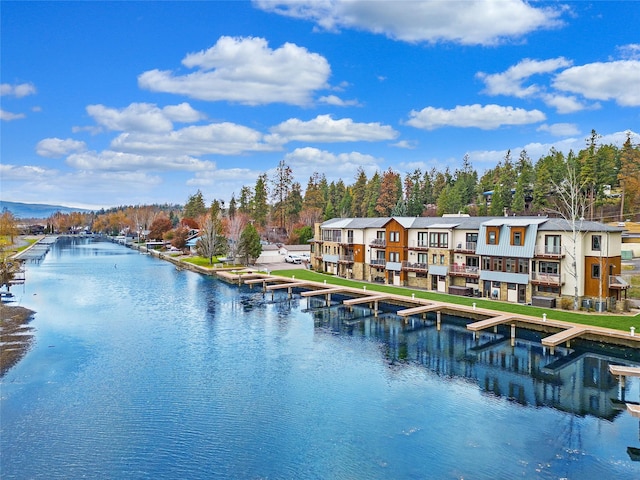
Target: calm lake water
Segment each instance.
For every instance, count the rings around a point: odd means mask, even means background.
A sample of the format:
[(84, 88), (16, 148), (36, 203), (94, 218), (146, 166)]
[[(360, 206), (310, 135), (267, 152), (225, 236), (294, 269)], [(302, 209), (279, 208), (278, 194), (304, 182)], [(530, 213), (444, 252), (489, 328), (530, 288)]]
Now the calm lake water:
[(460, 319), (446, 318), (439, 332), (432, 318), (404, 322), (389, 310), (375, 319), (367, 308), (355, 308), (352, 313), (337, 302), (329, 309), (321, 299), (287, 298), (286, 292), (262, 294), (261, 290), (234, 286), (187, 271), (116, 244), (96, 240), (61, 238), (41, 261), (28, 264), (26, 285), (14, 289), (19, 304), (37, 311), (33, 323), (37, 342), (25, 358), (1, 380), (0, 473), (2, 480), (36, 478), (157, 479), (505, 479), (521, 478), (562, 479), (640, 479), (640, 463), (631, 460), (626, 447), (640, 447), (640, 420), (617, 408), (614, 399), (640, 400), (639, 381), (630, 378), (624, 391), (608, 371), (608, 363), (639, 364), (640, 352), (575, 343), (576, 350), (558, 349), (553, 356), (541, 347), (538, 336), (524, 332), (513, 348), (500, 331), (474, 338)]

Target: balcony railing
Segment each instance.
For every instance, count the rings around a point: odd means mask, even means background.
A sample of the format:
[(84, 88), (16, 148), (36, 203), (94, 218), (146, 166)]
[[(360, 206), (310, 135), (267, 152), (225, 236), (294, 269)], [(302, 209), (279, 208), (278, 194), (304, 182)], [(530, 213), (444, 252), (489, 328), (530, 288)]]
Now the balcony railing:
[(477, 245), (477, 242), (462, 242), (457, 244), (453, 251), (460, 252), (475, 253)]
[(409, 242), (408, 248), (412, 250), (428, 250), (428, 245), (427, 241), (423, 241), (417, 240), (419, 241), (413, 241)]
[(354, 237), (352, 236), (348, 236), (341, 242), (340, 242), (341, 244), (348, 245), (353, 245), (354, 243)]
[(557, 258), (565, 256), (565, 251), (564, 246), (558, 245), (538, 245), (535, 249), (535, 256), (538, 257)]
[(402, 264), (402, 269), (404, 270), (417, 271), (424, 271), (424, 272), (428, 271), (428, 263), (416, 262), (403, 261)]
[(370, 264), (371, 266), (375, 266), (384, 267), (386, 264), (386, 260), (384, 259), (371, 259)]
[(618, 289), (628, 289), (631, 285), (623, 279), (623, 278), (619, 276), (612, 275), (610, 276), (609, 277), (609, 288)]
[(456, 265), (451, 265), (449, 268), (449, 274), (456, 276), (479, 276), (479, 267), (474, 266)]
[(531, 273), (531, 283), (545, 285), (558, 285), (556, 286), (562, 285), (562, 279), (560, 274), (534, 272)]
[(375, 238), (370, 241), (369, 245), (374, 248), (386, 248), (386, 241), (385, 239)]
[(354, 256), (352, 255), (341, 255), (339, 258), (339, 262), (342, 263), (353, 263), (354, 261)]

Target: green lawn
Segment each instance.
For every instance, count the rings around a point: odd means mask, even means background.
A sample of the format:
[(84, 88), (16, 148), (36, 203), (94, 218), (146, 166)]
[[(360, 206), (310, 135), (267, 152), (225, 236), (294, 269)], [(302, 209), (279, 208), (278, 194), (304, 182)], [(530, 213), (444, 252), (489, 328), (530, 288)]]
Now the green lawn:
[[(206, 267), (212, 267), (212, 264), (210, 263), (208, 258), (201, 257), (197, 256), (193, 256), (183, 259), (182, 261), (193, 264), (197, 266), (208, 268)], [(220, 263), (216, 256), (213, 259), (213, 264), (215, 264)]]
[(542, 317), (542, 313), (546, 313), (548, 318), (581, 324), (597, 326), (627, 331), (633, 326), (640, 330), (640, 315), (630, 316), (607, 314), (576, 313), (557, 309), (550, 309), (484, 299), (459, 296), (414, 289), (351, 280), (301, 269), (272, 271), (272, 274), (304, 280), (322, 282), (326, 280), (327, 284), (360, 288), (366, 285), (368, 292), (376, 292), (403, 295), (409, 297), (413, 294), (418, 298), (469, 306), (475, 303), (478, 308), (484, 308), (511, 313)]

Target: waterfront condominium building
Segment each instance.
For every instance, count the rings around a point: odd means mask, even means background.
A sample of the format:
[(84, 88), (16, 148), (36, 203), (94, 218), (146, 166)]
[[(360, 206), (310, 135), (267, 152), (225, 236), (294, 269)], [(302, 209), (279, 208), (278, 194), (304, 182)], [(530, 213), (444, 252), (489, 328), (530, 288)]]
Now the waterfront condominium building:
[(353, 279), (462, 295), (477, 296), (512, 302), (552, 306), (563, 297), (573, 299), (576, 291), (583, 307), (602, 309), (607, 305), (611, 308), (622, 308), (629, 285), (621, 278), (621, 236), (623, 229), (592, 221), (571, 222), (564, 219), (541, 217), (476, 217), (455, 215), (438, 217), (336, 218), (316, 225), (312, 248), (312, 265), (315, 270)]

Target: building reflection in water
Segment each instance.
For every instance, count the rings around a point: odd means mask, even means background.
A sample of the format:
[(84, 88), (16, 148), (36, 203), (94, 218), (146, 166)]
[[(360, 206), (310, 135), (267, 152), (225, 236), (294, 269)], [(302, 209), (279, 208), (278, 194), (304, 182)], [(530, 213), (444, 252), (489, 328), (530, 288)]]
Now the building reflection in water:
[[(591, 342), (573, 340), (571, 348), (555, 348), (553, 353), (540, 343), (541, 335), (535, 332), (519, 329), (513, 347), (510, 340), (509, 326), (502, 326), (494, 330), (475, 334), (466, 329), (467, 319), (443, 315), (439, 329), (435, 313), (422, 317), (399, 318), (393, 311), (381, 311), (375, 317), (369, 308), (343, 306), (340, 298), (335, 298), (331, 307), (327, 307), (324, 298), (311, 297), (307, 301), (308, 310), (313, 316), (316, 328), (338, 334), (368, 338), (384, 345), (388, 361), (393, 364), (405, 362), (417, 363), (440, 375), (462, 377), (475, 381), (485, 392), (529, 406), (545, 406), (580, 415), (589, 415), (610, 420), (625, 410), (624, 401), (639, 400), (625, 398), (626, 394), (617, 377), (610, 374), (609, 364), (640, 366), (640, 353), (635, 349), (608, 346)], [(389, 305), (380, 305), (383, 309), (395, 307)]]

